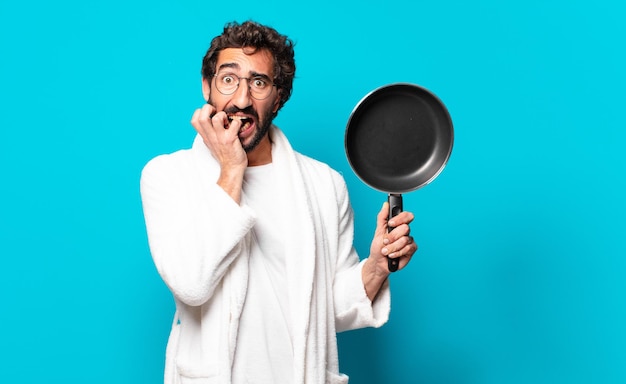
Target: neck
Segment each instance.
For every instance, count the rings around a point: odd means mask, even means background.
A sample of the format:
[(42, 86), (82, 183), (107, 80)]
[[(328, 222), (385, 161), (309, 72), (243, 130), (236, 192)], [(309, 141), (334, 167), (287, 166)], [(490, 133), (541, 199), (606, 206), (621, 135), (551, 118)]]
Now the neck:
[(268, 135), (266, 135), (258, 145), (251, 151), (247, 153), (248, 161), (248, 167), (264, 165), (271, 163), (272, 161), (271, 147), (272, 145)]

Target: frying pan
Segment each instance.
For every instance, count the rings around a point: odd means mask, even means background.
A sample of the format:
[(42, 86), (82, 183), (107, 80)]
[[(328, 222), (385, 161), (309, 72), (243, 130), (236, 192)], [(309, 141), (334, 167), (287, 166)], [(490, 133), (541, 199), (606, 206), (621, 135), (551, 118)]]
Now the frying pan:
[[(446, 165), (452, 150), (454, 133), (451, 119), (447, 109), (440, 99), (426, 89), (417, 85), (408, 83), (394, 83), (374, 89), (359, 101), (350, 115), (345, 131), (345, 150), (350, 165), (357, 176), (366, 184), (375, 189), (388, 193), (389, 209), (389, 219), (403, 211), (402, 194), (425, 186), (437, 177)], [(397, 271), (399, 260), (388, 258), (388, 267), (391, 272)]]

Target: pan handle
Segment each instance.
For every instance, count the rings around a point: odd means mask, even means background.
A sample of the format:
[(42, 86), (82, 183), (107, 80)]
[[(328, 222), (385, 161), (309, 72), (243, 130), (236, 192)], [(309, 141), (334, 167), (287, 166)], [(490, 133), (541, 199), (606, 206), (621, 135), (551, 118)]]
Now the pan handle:
[[(388, 194), (389, 209), (389, 213), (388, 218), (390, 219), (403, 211), (403, 200), (401, 194)], [(388, 268), (390, 272), (394, 272), (398, 270), (399, 264), (399, 258), (388, 258)], [(395, 228), (388, 226), (388, 232), (390, 232)]]

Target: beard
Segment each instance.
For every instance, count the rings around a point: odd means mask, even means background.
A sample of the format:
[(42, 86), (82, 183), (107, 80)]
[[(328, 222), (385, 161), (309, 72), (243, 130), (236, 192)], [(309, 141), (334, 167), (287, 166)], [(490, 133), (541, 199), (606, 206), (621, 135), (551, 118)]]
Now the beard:
[[(239, 112), (248, 113), (254, 116), (256, 123), (257, 123), (255, 132), (251, 140), (248, 144), (241, 143), (244, 150), (247, 153), (251, 151), (257, 147), (262, 140), (268, 133), (268, 132), (273, 120), (271, 113), (266, 114), (267, 118), (262, 120), (258, 118), (258, 114), (256, 112), (252, 107), (249, 107), (244, 110), (240, 110), (236, 108), (232, 108), (226, 111), (227, 114), (232, 113)], [(229, 110), (234, 109), (233, 112)]]
[[(255, 149), (266, 135), (267, 135), (273, 120), (273, 114), (271, 110), (271, 106), (265, 111), (263, 119), (260, 119), (258, 113), (251, 105), (243, 110), (233, 106), (223, 110), (227, 114), (235, 114), (239, 112), (253, 117), (256, 124), (256, 130), (249, 143), (245, 144), (240, 140), (243, 149), (247, 153)], [(209, 104), (214, 105), (210, 97), (209, 98)]]

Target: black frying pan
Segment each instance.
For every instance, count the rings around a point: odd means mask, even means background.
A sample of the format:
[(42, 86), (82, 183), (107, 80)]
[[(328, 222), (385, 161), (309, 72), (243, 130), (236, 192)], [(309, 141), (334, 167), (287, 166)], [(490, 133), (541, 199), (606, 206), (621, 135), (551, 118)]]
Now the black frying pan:
[[(402, 194), (423, 187), (437, 177), (448, 161), (453, 145), (453, 125), (449, 114), (443, 103), (433, 94), (424, 88), (413, 84), (405, 83), (394, 83), (376, 89), (365, 96), (355, 107), (348, 121), (345, 134), (345, 149), (348, 160), (356, 175), (365, 183), (373, 188), (387, 193), (390, 206), (389, 219), (402, 211)], [(399, 259), (390, 259), (388, 264), (390, 272), (397, 271)]]

